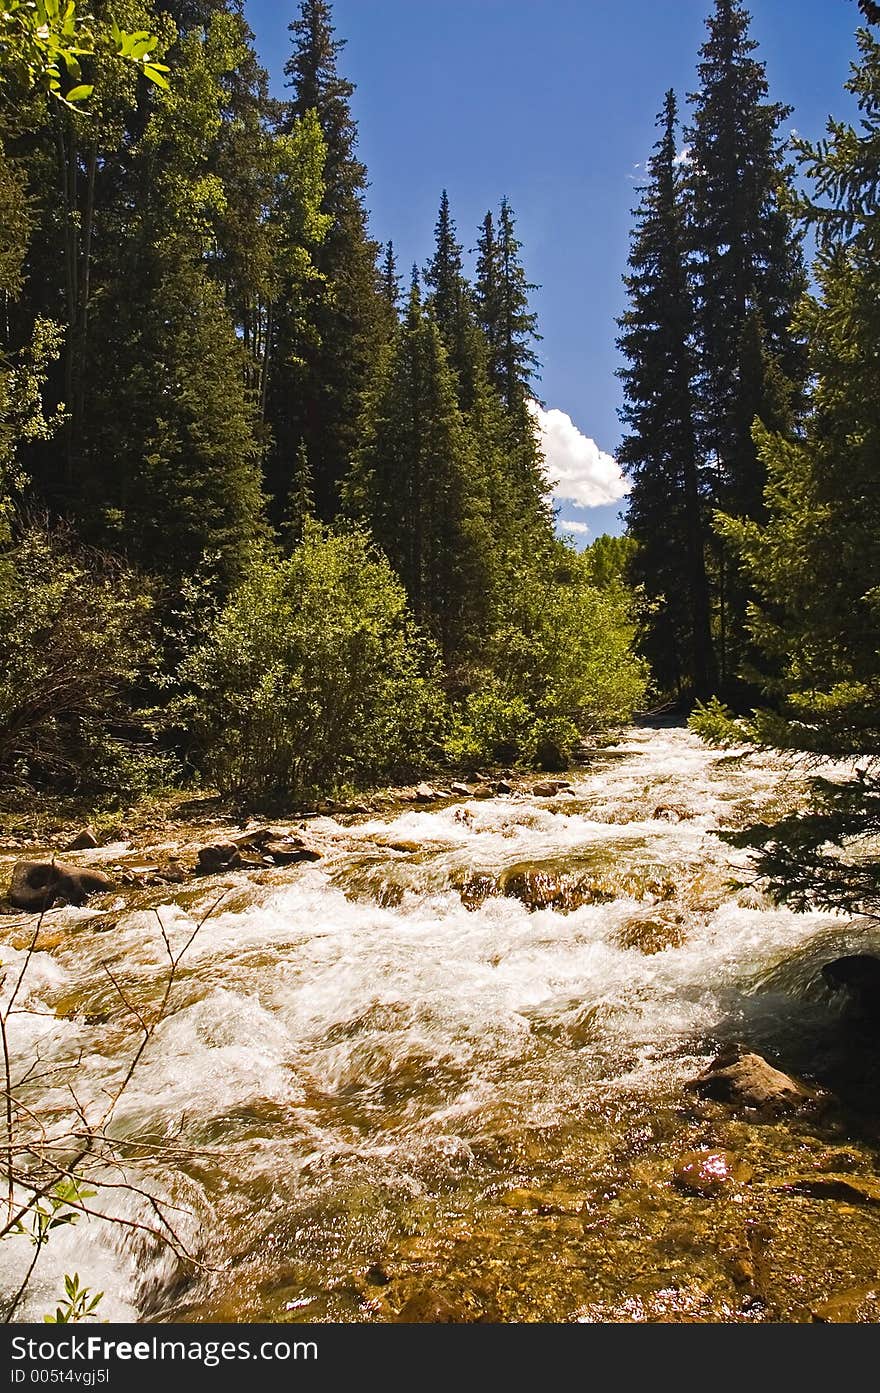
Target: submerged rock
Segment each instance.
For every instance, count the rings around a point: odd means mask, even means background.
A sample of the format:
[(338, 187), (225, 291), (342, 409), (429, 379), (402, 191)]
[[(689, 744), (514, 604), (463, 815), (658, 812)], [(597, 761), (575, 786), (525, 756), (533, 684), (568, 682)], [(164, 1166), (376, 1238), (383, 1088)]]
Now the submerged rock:
[(653, 811), (651, 815), (652, 820), (664, 821), (676, 824), (688, 820), (693, 817), (693, 813), (685, 808), (673, 805), (659, 805)]
[(14, 866), (9, 894), (10, 903), (16, 908), (31, 912), (43, 912), (59, 902), (77, 906), (84, 904), (90, 895), (111, 890), (114, 882), (104, 872), (88, 867), (79, 867), (60, 861), (20, 861)]
[(497, 878), (494, 893), (519, 900), (530, 910), (551, 909), (565, 913), (590, 905), (607, 904), (624, 897), (662, 899), (669, 897), (667, 884), (656, 877), (652, 866), (622, 869), (595, 856), (586, 856), (579, 867), (576, 860), (559, 858), (521, 862), (507, 868)]
[(686, 930), (684, 923), (679, 919), (666, 919), (658, 916), (642, 915), (628, 920), (615, 934), (615, 941), (621, 948), (637, 950), (648, 957), (672, 948), (680, 947), (685, 940)]
[(716, 1101), (752, 1108), (771, 1113), (799, 1111), (817, 1103), (821, 1095), (797, 1080), (770, 1065), (762, 1056), (733, 1047), (718, 1055), (701, 1075), (689, 1081), (685, 1086), (689, 1090)]
[(604, 894), (585, 877), (573, 876), (561, 865), (525, 862), (509, 867), (498, 877), (497, 886), (498, 892), (505, 897), (518, 899), (530, 910), (550, 909), (570, 911), (591, 903), (607, 901), (615, 897), (611, 894)]
[(754, 1174), (751, 1165), (731, 1152), (724, 1150), (696, 1150), (684, 1154), (676, 1163), (673, 1172), (673, 1181), (680, 1190), (705, 1197), (717, 1195), (749, 1182)]
[(500, 1196), (500, 1204), (509, 1209), (525, 1212), (532, 1212), (542, 1215), (575, 1215), (581, 1213), (584, 1207), (584, 1195), (575, 1192), (555, 1191), (541, 1191), (524, 1188), (518, 1188), (506, 1192)]
[(836, 1294), (828, 1300), (811, 1308), (811, 1322), (816, 1323), (880, 1323), (880, 1282), (871, 1285), (853, 1288)]
[(769, 1188), (776, 1190), (784, 1190), (814, 1198), (825, 1198), (855, 1204), (880, 1205), (880, 1180), (848, 1174), (826, 1173), (787, 1176), (769, 1181)]
[(462, 1304), (452, 1301), (441, 1293), (426, 1291), (420, 1291), (413, 1294), (404, 1305), (397, 1318), (398, 1323), (468, 1323), (473, 1318)]

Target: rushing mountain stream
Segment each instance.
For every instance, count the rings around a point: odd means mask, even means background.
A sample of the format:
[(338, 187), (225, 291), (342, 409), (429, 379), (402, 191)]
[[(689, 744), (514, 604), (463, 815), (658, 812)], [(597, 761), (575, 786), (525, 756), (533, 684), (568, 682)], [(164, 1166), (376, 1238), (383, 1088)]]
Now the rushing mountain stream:
[[(308, 824), (324, 855), (312, 864), (218, 876), (126, 905), (111, 924), (93, 908), (56, 910), (26, 976), (30, 1014), (14, 1017), (17, 1069), (39, 1058), (26, 1098), (50, 1129), (74, 1126), (72, 1097), (50, 1066), (80, 1060), (71, 1077), (83, 1107), (122, 1080), (137, 1043), (137, 1029), (102, 964), (143, 1013), (155, 1008), (168, 965), (155, 911), (177, 947), (225, 886), (229, 895), (203, 925), (182, 963), (167, 1014), (127, 1086), (111, 1126), (127, 1143), (127, 1178), (165, 1202), (178, 1234), (203, 1264), (196, 1271), (144, 1233), (84, 1219), (52, 1236), (19, 1318), (48, 1310), (66, 1270), (104, 1293), (105, 1320), (382, 1321), (406, 1318), (507, 1321), (808, 1320), (823, 1303), (847, 1312), (880, 1277), (880, 1190), (874, 1040), (822, 984), (823, 962), (873, 948), (871, 926), (777, 909), (750, 883), (749, 860), (714, 834), (799, 806), (802, 780), (769, 755), (712, 752), (683, 728), (638, 728), (570, 774), (571, 790), (550, 798), (528, 794), (458, 799)], [(732, 1041), (826, 1091), (830, 1102), (809, 1114), (768, 1118), (699, 1097), (685, 1085)], [(702, 1194), (674, 1181), (683, 1154), (706, 1147), (734, 1153), (738, 1180)], [(150, 1218), (145, 1198), (111, 1188), (95, 1202), (133, 1221)], [(24, 1237), (0, 1244), (0, 1276), (8, 1289), (27, 1254)], [(22, 960), (21, 924), (4, 926), (6, 968)]]

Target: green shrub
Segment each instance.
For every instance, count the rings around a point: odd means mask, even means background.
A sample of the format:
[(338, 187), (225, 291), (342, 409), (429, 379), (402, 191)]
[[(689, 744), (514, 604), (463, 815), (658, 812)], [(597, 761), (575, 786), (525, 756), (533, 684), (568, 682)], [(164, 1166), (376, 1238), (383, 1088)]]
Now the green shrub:
[(407, 612), (405, 592), (385, 560), (362, 533), (325, 533), (313, 524), (290, 559), (259, 556), (210, 629), (206, 641), (182, 663), (180, 675), (187, 691), (177, 707), (201, 747), (207, 772), (223, 792), (251, 805), (272, 806), (309, 791), (326, 791), (342, 783), (359, 785), (400, 773), (422, 759), (435, 741), (443, 703), (438, 681), (436, 652), (420, 637)]
[(498, 619), (486, 652), (486, 670), (473, 682), (473, 690), (456, 709), (446, 747), (449, 757), (465, 763), (496, 759), (562, 767), (582, 735), (598, 734), (629, 719), (644, 697), (647, 676), (645, 666), (632, 652), (634, 626), (631, 592), (615, 581), (600, 588), (593, 582), (589, 560), (560, 545), (554, 556), (541, 558), (532, 570), (517, 573), (502, 592)]
[(506, 763), (515, 759), (530, 744), (530, 735), (534, 722), (534, 714), (522, 696), (507, 694), (489, 678), (485, 687), (469, 694), (457, 709), (445, 743), (445, 753), (454, 765), (473, 766), (485, 761)]
[(132, 714), (132, 692), (151, 670), (155, 659), (152, 631), (153, 603), (141, 579), (121, 562), (77, 545), (68, 532), (29, 525), (0, 555), (0, 780), (25, 786), (49, 782), (75, 789), (105, 784), (114, 759), (132, 762), (130, 741), (137, 736), (138, 718)]

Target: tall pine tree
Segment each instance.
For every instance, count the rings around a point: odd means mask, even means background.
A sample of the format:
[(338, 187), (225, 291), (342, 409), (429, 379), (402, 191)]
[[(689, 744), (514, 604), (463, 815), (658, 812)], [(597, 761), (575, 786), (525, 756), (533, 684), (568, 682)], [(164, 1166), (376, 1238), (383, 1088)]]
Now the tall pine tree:
[(367, 186), (366, 168), (356, 156), (357, 130), (349, 108), (354, 85), (338, 73), (337, 60), (345, 41), (336, 38), (328, 0), (302, 0), (299, 15), (290, 25), (294, 48), (284, 70), (293, 93), (282, 122), (285, 130), (311, 110), (316, 113), (326, 146), (322, 211), (329, 217), (329, 227), (315, 258), (323, 284), (313, 286), (305, 322), (295, 324), (289, 337), (298, 341), (301, 370), (296, 388), (275, 394), (268, 417), (278, 451), (272, 473), (273, 489), (286, 498), (285, 470), (288, 482), (297, 470), (301, 445), (305, 444), (319, 517), (330, 520), (338, 509), (339, 489), (356, 446), (361, 397), (374, 368), (388, 318), (377, 260), (380, 249), (368, 233), (364, 193)]
[[(714, 503), (737, 516), (761, 518), (765, 473), (751, 434), (756, 417), (772, 430), (790, 426), (801, 396), (805, 377), (803, 346), (791, 327), (794, 309), (807, 286), (799, 235), (790, 213), (790, 192), (780, 128), (790, 109), (769, 100), (765, 65), (754, 56), (757, 44), (749, 35), (750, 15), (738, 0), (716, 0), (698, 68), (700, 89), (692, 96), (692, 122), (686, 134), (689, 162), (697, 322), (700, 356), (697, 390), (701, 424), (700, 447), (714, 474)], [(729, 681), (743, 653), (747, 595), (731, 574), (724, 555), (719, 554), (716, 570), (718, 606), (718, 655), (722, 679)]]
[(880, 393), (877, 389), (877, 365), (880, 360), (880, 217), (880, 42), (866, 29), (859, 34), (860, 60), (847, 87), (860, 100), (861, 131), (843, 122), (831, 122), (827, 141), (800, 148), (818, 197), (802, 204), (817, 233), (818, 253), (815, 268), (818, 296), (805, 300), (798, 321), (807, 338), (814, 389), (804, 433), (793, 438), (758, 427), (755, 438), (768, 472), (766, 523), (727, 517), (722, 523), (757, 594), (750, 621), (764, 660), (764, 684), (783, 714), (765, 717), (765, 730), (774, 732), (774, 744), (837, 754), (875, 753), (880, 746)]
[(448, 664), (454, 664), (476, 648), (485, 632), (491, 583), (491, 537), (487, 523), (488, 504), (468, 427), (458, 404), (455, 379), (437, 325), (423, 307), (415, 268), (407, 312), (395, 345), (371, 389), (363, 424), (363, 439), (344, 489), (349, 513), (367, 524), (402, 580), (418, 621), (438, 640)]
[(443, 190), (435, 231), (435, 251), (424, 272), (424, 281), (429, 289), (428, 306), (440, 332), (451, 366), (457, 375), (459, 402), (465, 413), (471, 410), (486, 381), (487, 367), (485, 342), (477, 323), (473, 293), (464, 273), (461, 244), (457, 239), (456, 228), (450, 209), (447, 192)]
[(381, 269), (383, 294), (388, 307), (394, 319), (399, 315), (401, 298), (400, 277), (397, 268), (397, 261), (393, 243), (390, 239), (385, 245)]
[[(776, 896), (800, 909), (818, 907), (880, 915), (880, 862), (876, 850), (880, 821), (880, 395), (876, 386), (880, 353), (880, 40), (865, 28), (858, 35), (860, 58), (846, 87), (859, 100), (860, 126), (832, 120), (826, 139), (813, 146), (797, 142), (815, 193), (800, 205), (817, 233), (816, 296), (805, 300), (797, 322), (808, 343), (813, 395), (804, 430), (794, 437), (757, 427), (756, 442), (768, 475), (765, 522), (726, 516), (721, 523), (755, 596), (749, 620), (769, 704), (746, 723), (746, 736), (768, 746), (859, 761), (851, 779), (816, 780), (813, 811), (745, 832), (740, 843), (761, 849), (758, 864)], [(699, 714), (698, 727), (712, 739), (742, 739), (743, 725), (729, 723), (716, 707)]]
[(478, 241), (476, 293), (479, 319), (489, 347), (489, 375), (511, 415), (521, 415), (526, 401), (532, 394), (532, 385), (540, 365), (535, 348), (541, 337), (537, 330), (537, 317), (530, 307), (530, 293), (539, 287), (528, 282), (520, 256), (522, 246), (515, 234), (515, 218), (506, 196), (501, 204), (497, 230), (490, 211), (484, 220)]
[(213, 168), (226, 97), (225, 81), (238, 53), (238, 32), (219, 8), (205, 30), (198, 25), (180, 39), (173, 91), (142, 113), (144, 131), (116, 174), (120, 191), (102, 210), (102, 235), (95, 270), (102, 294), (96, 296), (85, 377), (76, 505), (88, 535), (125, 552), (174, 586), (205, 563), (224, 588), (241, 576), (252, 542), (264, 532), (256, 403), (247, 382), (247, 354), (234, 325), (225, 286), (212, 265), (217, 215), (225, 206)]
[(650, 603), (642, 645), (661, 690), (707, 696), (713, 689), (714, 679), (709, 596), (705, 559), (708, 524), (701, 484), (694, 396), (694, 308), (688, 265), (687, 227), (681, 166), (677, 159), (677, 102), (670, 90), (657, 123), (662, 133), (649, 166), (649, 183), (643, 190), (632, 237), (628, 276), (624, 277), (630, 305), (620, 321), (622, 333), (617, 343), (629, 364), (618, 373), (624, 383), (625, 405), (620, 415), (628, 430), (618, 456), (633, 482), (628, 507), (628, 530), (639, 545), (631, 562), (632, 577), (642, 585)]

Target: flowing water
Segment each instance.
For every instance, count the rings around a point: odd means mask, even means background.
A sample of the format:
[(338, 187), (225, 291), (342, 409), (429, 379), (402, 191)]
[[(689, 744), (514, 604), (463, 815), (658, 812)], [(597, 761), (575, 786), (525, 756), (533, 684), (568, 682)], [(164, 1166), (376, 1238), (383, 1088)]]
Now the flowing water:
[[(230, 896), (201, 928), (182, 966), (167, 1015), (127, 1087), (112, 1126), (128, 1142), (129, 1178), (179, 1208), (167, 1211), (202, 1265), (195, 1271), (144, 1234), (83, 1220), (53, 1237), (20, 1317), (47, 1310), (65, 1269), (105, 1292), (102, 1316), (121, 1320), (393, 1321), (407, 1301), (448, 1300), (460, 1319), (585, 1321), (809, 1319), (810, 1303), (876, 1279), (880, 1263), (880, 1209), (779, 1191), (773, 1181), (795, 1170), (875, 1173), (875, 1140), (856, 1091), (821, 1121), (758, 1122), (696, 1099), (682, 1087), (726, 1041), (743, 1041), (780, 1064), (827, 1082), (849, 1038), (837, 1007), (821, 989), (821, 963), (871, 944), (867, 930), (829, 915), (798, 916), (770, 905), (749, 881), (748, 859), (714, 834), (798, 805), (803, 788), (773, 757), (710, 752), (684, 729), (635, 729), (571, 775), (572, 795), (460, 800), (343, 826), (325, 818), (309, 825), (327, 853), (319, 863), (209, 882), (122, 914), (110, 932), (92, 910), (63, 910), (65, 933), (29, 965), (27, 1005), (40, 1013), (14, 1017), (18, 1059), (41, 1061), (26, 1100), (60, 1131), (72, 1121), (71, 1094), (50, 1068), (76, 1059), (75, 1094), (87, 1109), (123, 1077), (138, 1035), (102, 964), (142, 1012), (156, 1006), (167, 963), (155, 912), (178, 948), (224, 884)], [(725, 1198), (703, 1198), (676, 1190), (671, 1172), (682, 1151), (722, 1145), (751, 1162), (755, 1180)], [(95, 1203), (133, 1220), (150, 1219), (144, 1199), (112, 1189)], [(21, 1264), (26, 1240), (3, 1243), (1, 1280), (8, 1286)], [(11, 977), (21, 956), (10, 938), (3, 956)]]

